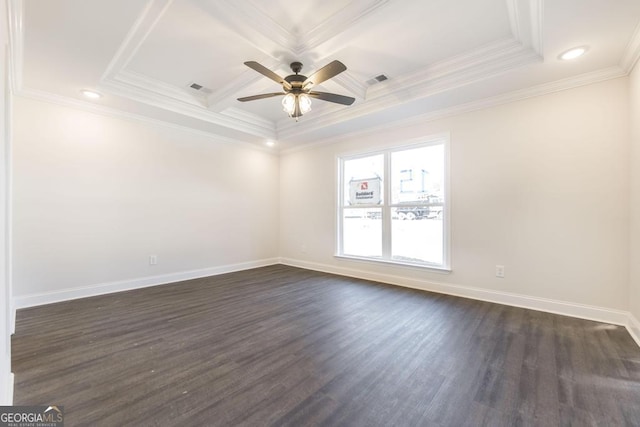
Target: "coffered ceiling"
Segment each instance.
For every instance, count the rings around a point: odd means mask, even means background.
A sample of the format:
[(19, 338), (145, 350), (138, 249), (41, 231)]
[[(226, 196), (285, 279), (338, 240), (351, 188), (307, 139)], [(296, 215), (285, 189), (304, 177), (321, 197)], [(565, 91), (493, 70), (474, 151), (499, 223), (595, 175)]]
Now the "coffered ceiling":
[[(9, 0), (13, 88), (17, 94), (144, 120), (160, 121), (199, 132), (212, 133), (233, 142), (260, 144), (272, 139), (281, 150), (320, 142), (398, 121), (423, 120), (626, 75), (640, 55), (640, 0), (300, 0), (294, 3), (283, 0)], [(282, 90), (277, 84), (243, 65), (248, 60), (257, 61), (284, 77), (291, 73), (289, 63), (300, 60), (305, 76), (336, 59), (344, 63), (348, 70), (313, 89), (356, 97), (352, 107), (313, 100), (312, 110), (296, 122), (283, 112), (280, 97), (242, 103), (236, 98)], [(587, 54), (573, 61), (561, 61), (558, 55), (575, 46), (588, 46)], [(95, 89), (104, 95), (97, 102), (83, 99), (81, 89)], [(384, 74), (389, 79), (379, 83), (374, 77)], [(203, 86), (200, 91), (190, 88), (193, 83)]]

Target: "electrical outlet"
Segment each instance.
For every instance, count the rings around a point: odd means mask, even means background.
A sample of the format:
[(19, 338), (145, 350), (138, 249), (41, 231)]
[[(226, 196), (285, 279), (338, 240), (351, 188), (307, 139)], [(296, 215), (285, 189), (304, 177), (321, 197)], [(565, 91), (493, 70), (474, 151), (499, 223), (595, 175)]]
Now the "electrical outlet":
[(505, 277), (505, 267), (502, 265), (496, 265), (495, 268), (495, 273), (496, 277), (503, 278)]
[(149, 255), (149, 265), (156, 265), (157, 263), (157, 255)]

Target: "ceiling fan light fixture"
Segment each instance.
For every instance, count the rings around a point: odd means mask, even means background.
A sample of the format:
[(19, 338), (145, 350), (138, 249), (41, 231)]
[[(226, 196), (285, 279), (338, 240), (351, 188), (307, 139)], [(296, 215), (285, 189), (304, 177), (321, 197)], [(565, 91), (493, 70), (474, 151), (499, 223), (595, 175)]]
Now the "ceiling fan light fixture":
[(307, 94), (303, 93), (299, 94), (289, 93), (282, 99), (283, 110), (291, 117), (296, 119), (311, 110), (311, 98)]
[(299, 95), (298, 96), (298, 100), (300, 108), (301, 114), (305, 114), (311, 110), (311, 99), (307, 94), (303, 93)]
[(254, 101), (284, 95), (282, 102), (283, 111), (296, 120), (311, 110), (311, 97), (324, 101), (344, 105), (352, 105), (356, 98), (325, 92), (311, 91), (311, 87), (334, 77), (347, 69), (345, 65), (339, 61), (335, 60), (318, 70), (309, 77), (299, 74), (302, 68), (302, 62), (291, 62), (291, 68), (294, 73), (283, 78), (262, 65), (254, 61), (246, 61), (245, 65), (266, 77), (282, 85), (283, 92), (268, 93), (238, 98), (240, 102)]
[(283, 110), (291, 116), (294, 114), (295, 110), (296, 98), (294, 94), (290, 93), (289, 93), (283, 98), (282, 102)]

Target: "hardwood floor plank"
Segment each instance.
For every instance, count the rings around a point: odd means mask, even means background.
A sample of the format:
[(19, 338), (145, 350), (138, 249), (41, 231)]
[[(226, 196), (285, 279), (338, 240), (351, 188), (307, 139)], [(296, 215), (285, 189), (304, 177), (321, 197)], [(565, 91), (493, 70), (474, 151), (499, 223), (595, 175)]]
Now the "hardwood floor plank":
[(459, 426), (640, 425), (640, 350), (623, 327), (409, 289), (279, 265), (155, 287), (19, 310), (12, 349), (16, 404), (64, 404), (67, 426), (94, 426), (199, 425), (216, 426)]

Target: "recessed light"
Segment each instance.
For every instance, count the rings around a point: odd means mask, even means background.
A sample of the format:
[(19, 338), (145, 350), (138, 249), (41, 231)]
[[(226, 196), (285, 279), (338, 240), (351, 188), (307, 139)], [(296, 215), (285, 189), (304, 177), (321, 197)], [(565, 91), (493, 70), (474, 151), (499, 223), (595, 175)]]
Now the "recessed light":
[(587, 52), (588, 48), (589, 47), (583, 46), (579, 47), (576, 47), (568, 50), (559, 55), (559, 59), (564, 60), (572, 60), (577, 58), (583, 55)]
[(102, 94), (92, 90), (83, 89), (81, 92), (85, 97), (92, 99), (100, 99), (102, 96)]
[(271, 147), (275, 146), (275, 142), (271, 140), (269, 140), (265, 142), (265, 145), (269, 146), (267, 147)]

